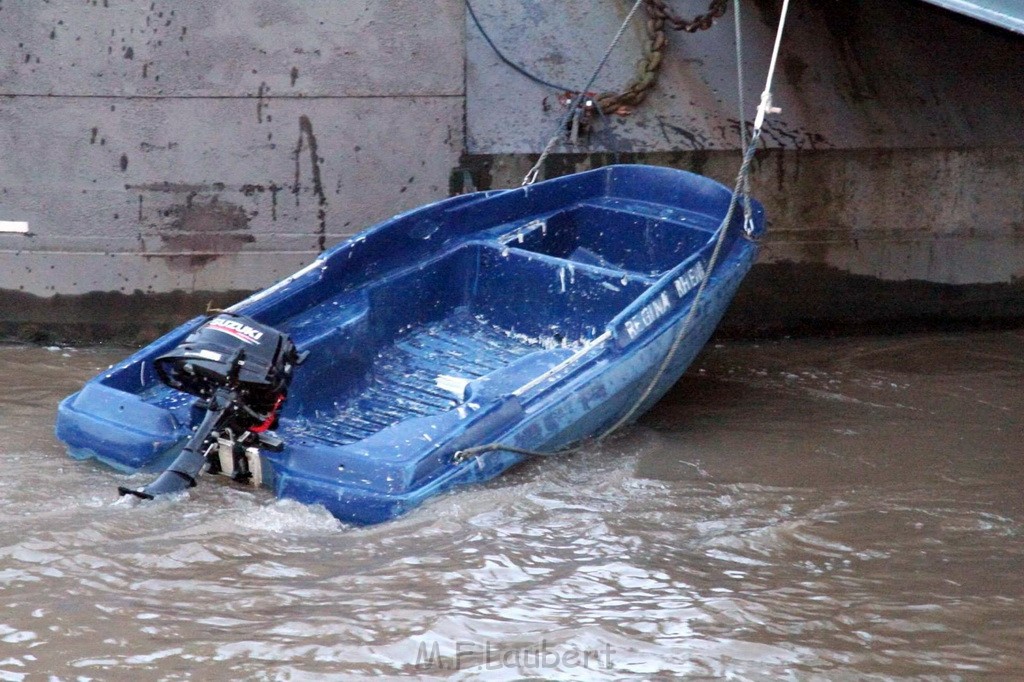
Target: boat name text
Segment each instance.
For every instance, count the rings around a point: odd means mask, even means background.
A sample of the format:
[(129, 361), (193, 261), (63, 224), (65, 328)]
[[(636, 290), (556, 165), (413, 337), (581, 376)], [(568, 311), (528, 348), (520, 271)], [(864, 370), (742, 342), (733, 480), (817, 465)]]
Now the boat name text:
[(667, 292), (662, 292), (659, 296), (646, 305), (636, 314), (631, 318), (625, 322), (625, 330), (629, 335), (631, 340), (634, 339), (666, 313), (671, 308), (672, 304)]
[(677, 294), (680, 299), (696, 287), (700, 285), (706, 275), (704, 268), (702, 263), (698, 261), (696, 265), (683, 274), (674, 281), (674, 287)]
[(663, 291), (655, 298), (625, 322), (623, 327), (631, 342), (648, 329), (689, 293), (701, 285), (706, 277), (706, 271), (703, 264), (698, 261), (695, 265), (674, 280), (672, 284), (672, 289), (676, 295), (674, 301), (668, 291)]

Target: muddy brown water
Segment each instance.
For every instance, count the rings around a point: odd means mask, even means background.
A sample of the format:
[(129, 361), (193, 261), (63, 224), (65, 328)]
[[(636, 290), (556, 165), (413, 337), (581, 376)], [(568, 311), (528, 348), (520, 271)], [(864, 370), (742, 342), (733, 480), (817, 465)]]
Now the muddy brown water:
[(667, 397), (636, 426), (599, 448), (569, 458), (530, 463), (492, 483), (441, 497), (398, 521), (366, 529), (343, 526), (321, 509), (275, 500), (267, 493), (204, 481), (182, 499), (133, 506), (115, 502), (116, 485), (147, 480), (68, 460), (51, 434), (56, 401), (126, 353), (123, 349), (0, 348), (0, 679), (348, 679), (365, 676), (476, 679), (927, 679), (1024, 678), (1024, 331), (965, 334), (713, 345)]

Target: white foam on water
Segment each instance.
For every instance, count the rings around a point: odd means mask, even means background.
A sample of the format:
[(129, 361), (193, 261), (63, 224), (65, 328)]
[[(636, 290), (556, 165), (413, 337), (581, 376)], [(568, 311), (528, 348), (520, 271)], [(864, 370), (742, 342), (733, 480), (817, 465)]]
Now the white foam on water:
[(346, 527), (321, 505), (308, 505), (287, 499), (279, 499), (266, 504), (261, 505), (236, 516), (234, 521), (240, 527), (261, 532), (275, 534), (314, 534), (336, 532)]

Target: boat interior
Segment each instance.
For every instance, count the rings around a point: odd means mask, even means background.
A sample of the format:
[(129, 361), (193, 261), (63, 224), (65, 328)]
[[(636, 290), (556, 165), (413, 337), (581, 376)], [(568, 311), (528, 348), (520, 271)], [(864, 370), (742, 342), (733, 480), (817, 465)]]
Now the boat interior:
[(408, 418), (433, 415), (482, 398), (476, 389), (486, 382), (491, 393), (511, 393), (524, 378), (515, 368), (529, 365), (537, 375), (562, 361), (584, 342), (599, 335), (610, 320), (646, 290), (661, 273), (677, 265), (709, 241), (718, 222), (706, 216), (672, 209), (667, 217), (664, 207), (628, 202), (628, 210), (616, 210), (616, 199), (585, 202), (547, 215), (500, 224), (432, 260), (395, 272), (355, 291), (340, 290), (279, 323), (302, 348), (312, 351), (302, 372), (296, 375), (285, 416), (304, 422), (303, 435), (342, 445), (359, 441)]
[[(719, 220), (700, 213), (629, 199), (599, 196), (565, 206), (556, 210), (496, 224), (479, 231), (459, 222), (467, 217), (453, 211), (449, 219), (461, 237), (441, 245), (429, 220), (392, 224), (392, 234), (369, 235), (339, 248), (326, 258), (321, 272), (305, 278), (287, 297), (255, 313), (257, 319), (289, 334), (299, 349), (310, 353), (292, 383), (282, 414), (282, 432), (301, 431), (302, 437), (336, 445), (353, 444), (410, 418), (425, 417), (484, 400), (485, 394), (505, 394), (568, 357), (585, 342), (601, 334), (609, 321), (639, 296), (664, 272), (691, 257), (710, 240)], [(191, 398), (164, 387), (146, 367), (132, 379), (113, 374), (106, 381), (177, 413), (180, 422), (188, 424)], [(389, 262), (390, 250), (422, 249), (427, 257)], [(399, 227), (410, 244), (388, 247)]]

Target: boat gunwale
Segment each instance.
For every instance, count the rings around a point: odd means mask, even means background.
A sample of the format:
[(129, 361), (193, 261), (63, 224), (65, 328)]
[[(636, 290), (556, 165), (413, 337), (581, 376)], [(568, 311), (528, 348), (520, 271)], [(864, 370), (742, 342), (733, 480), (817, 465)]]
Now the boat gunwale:
[[(351, 481), (342, 482), (311, 476), (307, 473), (297, 476), (286, 467), (282, 472), (287, 479), (280, 487), (283, 491), (290, 483), (302, 485), (309, 479), (330, 490), (332, 495), (342, 496), (342, 491), (348, 490), (390, 505), (400, 505), (406, 512), (439, 493), (484, 480), (473, 475), (473, 468), (484, 470), (484, 458), (501, 457), (505, 463), (497, 465), (501, 471), (525, 460), (528, 456), (498, 449), (493, 452), (479, 455), (443, 469), (440, 474), (402, 492), (391, 492), (369, 486), (355, 484)], [(560, 394), (573, 395), (580, 386), (593, 380), (589, 373), (604, 371), (608, 366), (597, 367), (605, 352), (585, 358), (591, 347), (578, 354), (584, 359), (571, 372), (560, 377), (559, 381), (529, 395), (510, 395), (509, 399), (517, 401), (524, 414), (535, 415), (544, 411), (546, 404), (559, 402)], [(637, 339), (631, 350), (638, 352), (649, 351), (651, 347), (664, 342), (666, 335), (684, 321), (681, 308), (652, 327), (653, 332)], [(516, 447), (524, 445), (518, 441), (519, 435), (525, 432), (532, 422), (525, 419), (492, 436), (490, 441)], [(457, 432), (446, 439), (437, 441), (431, 451), (432, 456), (454, 457), (460, 448), (457, 443), (462, 434)], [(726, 253), (724, 261), (739, 256), (747, 249), (756, 249), (756, 242), (734, 242)], [(555, 451), (572, 443), (552, 441), (543, 444), (527, 443), (533, 450)], [(606, 344), (604, 339), (599, 350), (622, 354), (623, 348)], [(691, 329), (697, 329), (704, 320), (697, 319)], [(705, 312), (701, 310), (696, 315), (700, 319)], [(347, 450), (351, 454), (358, 454), (359, 450)]]
[[(295, 273), (233, 305), (229, 310), (272, 318), (284, 312), (279, 322), (287, 326), (334, 298), (362, 291), (368, 296), (400, 279), (453, 257), (477, 262), (503, 252), (539, 263), (528, 271), (540, 278), (547, 267), (570, 268), (582, 274), (587, 293), (604, 281), (628, 278), (632, 287), (601, 302), (579, 336), (598, 334), (570, 354), (535, 364), (531, 371), (508, 376), (484, 402), (483, 409), (447, 419), (444, 435), (430, 446), (405, 452), (407, 479), (404, 488), (381, 483), (385, 468), (365, 478), (365, 485), (329, 475), (332, 467), (293, 465), (294, 453), (363, 456), (358, 444), (390, 427), (350, 444), (332, 444), (313, 435), (289, 456), (260, 453), (266, 463), (264, 481), (278, 495), (329, 505), (334, 515), (365, 524), (390, 519), (443, 490), (492, 478), (525, 457), (501, 450), (462, 467), (450, 459), (468, 438), (551, 452), (598, 433), (624, 411), (652, 370), (651, 358), (663, 353), (675, 332), (688, 334), (686, 351), (673, 361), (673, 380), (699, 350), (694, 339), (706, 340), (757, 252), (757, 241), (743, 239), (741, 219), (712, 228), (714, 208), (724, 212), (733, 195), (729, 189), (708, 178), (675, 169), (640, 166), (615, 166), (592, 170), (591, 180), (575, 186), (570, 178), (554, 179), (544, 192), (540, 187), (491, 191), (458, 196), (396, 215), (333, 246)], [(670, 216), (662, 219), (705, 233), (707, 241), (691, 240), (678, 262), (660, 274), (608, 267), (518, 247), (490, 234), (502, 225), (535, 220), (562, 199), (561, 212), (588, 206), (656, 220), (655, 206), (697, 214), (709, 219), (705, 225), (684, 225)], [(106, 371), (106, 377), (129, 371), (138, 363), (149, 363), (162, 346), (172, 345), (207, 318), (199, 315)], [(429, 238), (408, 231), (423, 223), (443, 227), (433, 243), (411, 251), (407, 258), (380, 258), (382, 242), (400, 248), (405, 237)], [(701, 277), (708, 296), (696, 301), (700, 287), (673, 287), (673, 282), (686, 272)], [(708, 257), (721, 238), (721, 258), (704, 272), (693, 268)], [(651, 316), (643, 308), (667, 291), (672, 297)], [(764, 229), (764, 209), (754, 201), (757, 235)], [(80, 448), (81, 453), (117, 468), (116, 460)], [(625, 326), (639, 312), (646, 314), (643, 325)], [(651, 184), (653, 200), (636, 198)], [(89, 411), (74, 410), (80, 417), (104, 418)], [(660, 395), (661, 388), (643, 399), (647, 406)], [(132, 394), (131, 390), (110, 384), (109, 389)], [(121, 430), (130, 425), (103, 420)], [(542, 424), (550, 411), (553, 425)], [(371, 459), (385, 453), (366, 451)], [(371, 474), (352, 467), (351, 474)], [(282, 432), (291, 418), (282, 417)], [(488, 262), (488, 268), (500, 269), (502, 265)], [(99, 376), (89, 381), (107, 385)], [(603, 182), (592, 182), (598, 172)], [(581, 391), (580, 401), (570, 400)]]

